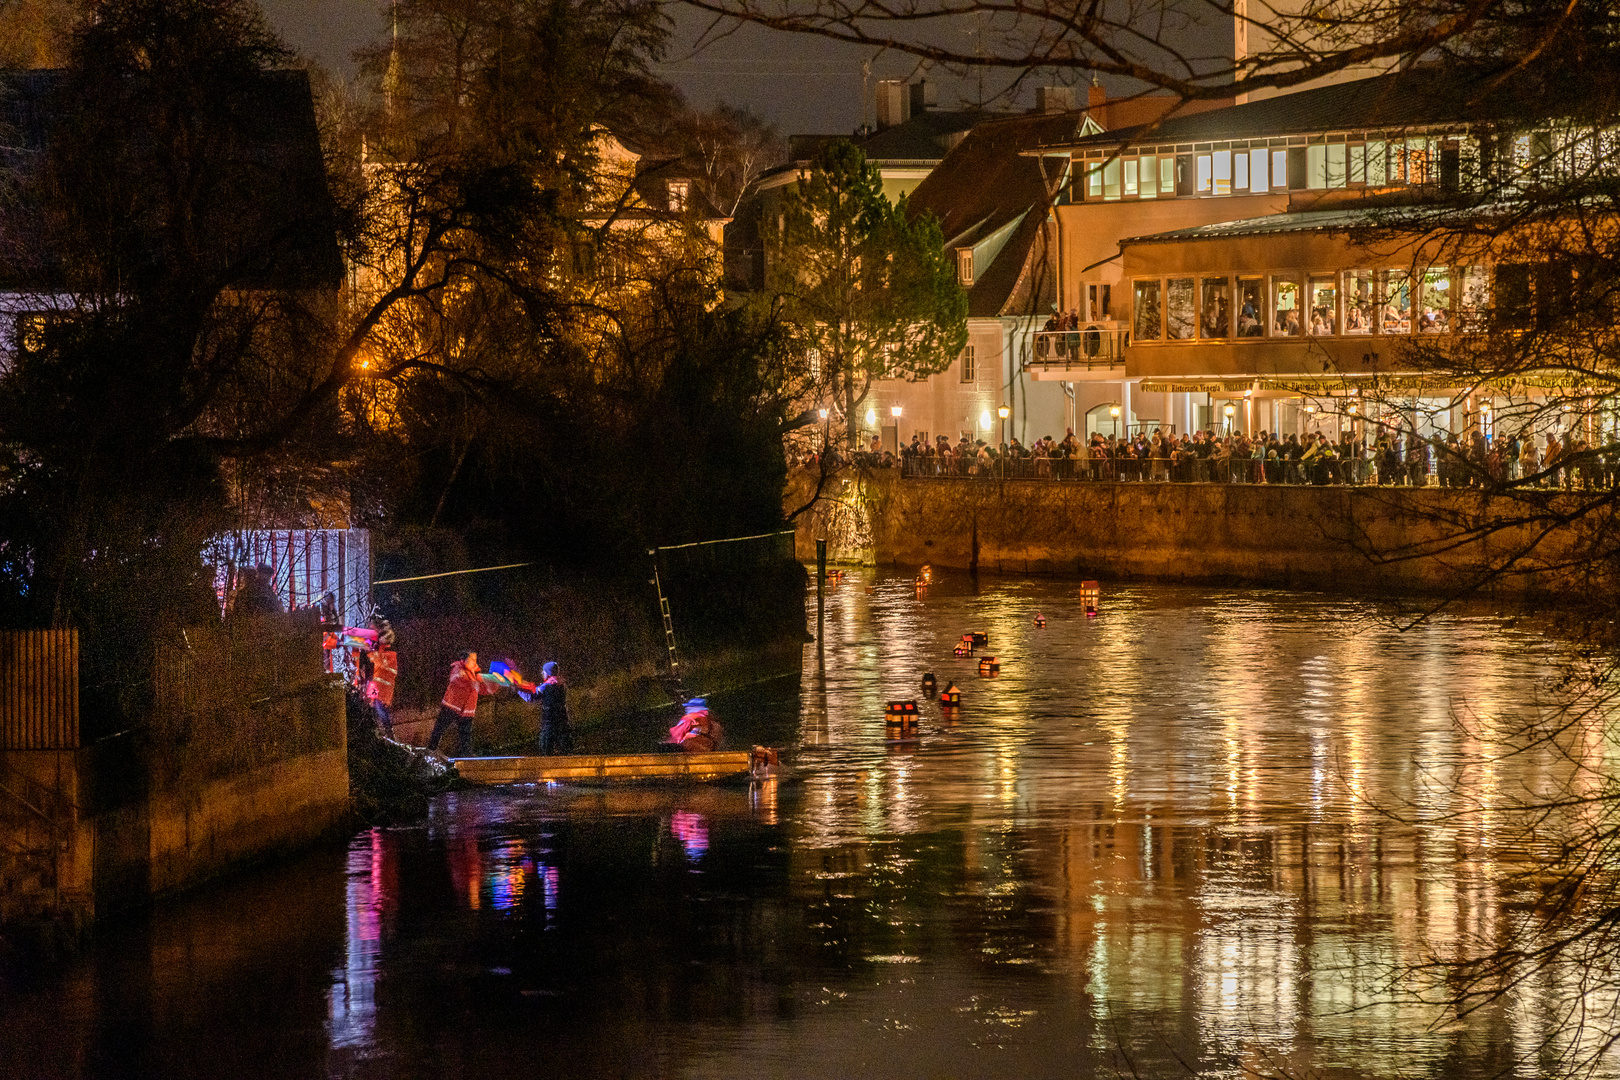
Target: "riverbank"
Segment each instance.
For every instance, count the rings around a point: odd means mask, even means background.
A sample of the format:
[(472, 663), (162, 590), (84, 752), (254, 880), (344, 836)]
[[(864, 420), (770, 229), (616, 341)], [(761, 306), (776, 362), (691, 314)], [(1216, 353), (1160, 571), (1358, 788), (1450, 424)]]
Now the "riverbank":
[[(1468, 490), (1225, 484), (1089, 483), (900, 479), (897, 470), (851, 470), (828, 483), (824, 500), (799, 520), (795, 547), (801, 560), (814, 563), (816, 538), (827, 537), (832, 561), (905, 568), (925, 565), (973, 571), (1329, 590), (1365, 594), (1446, 594), (1477, 589), (1496, 596), (1576, 598), (1595, 583), (1577, 555), (1587, 530), (1575, 524), (1546, 535), (1513, 575), (1485, 580), (1487, 569), (1536, 536), (1536, 524), (1517, 522), (1523, 506)], [(786, 501), (798, 505), (808, 498), (814, 479), (802, 474), (792, 478)]]

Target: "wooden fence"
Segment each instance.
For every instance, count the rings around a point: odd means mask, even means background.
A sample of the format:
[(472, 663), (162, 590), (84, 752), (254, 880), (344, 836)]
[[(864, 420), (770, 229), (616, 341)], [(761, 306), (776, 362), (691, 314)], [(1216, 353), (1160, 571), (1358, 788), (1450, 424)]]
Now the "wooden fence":
[(79, 642), (77, 630), (0, 631), (0, 750), (48, 750), (73, 749), (79, 746)]

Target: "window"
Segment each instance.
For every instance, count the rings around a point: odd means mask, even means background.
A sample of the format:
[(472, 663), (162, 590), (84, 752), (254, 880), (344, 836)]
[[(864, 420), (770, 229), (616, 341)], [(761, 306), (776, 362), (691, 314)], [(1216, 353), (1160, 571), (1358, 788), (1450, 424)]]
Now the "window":
[(1102, 197), (1102, 166), (1099, 162), (1086, 165), (1087, 188), (1086, 186), (1087, 198), (1097, 199)]
[(819, 379), (821, 375), (821, 357), (818, 349), (808, 349), (806, 355), (809, 371), (812, 379)]
[(1159, 157), (1159, 191), (1161, 195), (1168, 196), (1176, 193), (1177, 158), (1167, 155)]
[(1250, 170), (1249, 189), (1254, 192), (1265, 192), (1269, 189), (1268, 174), (1268, 152), (1263, 149), (1251, 149), (1249, 153)]
[(1138, 171), (1139, 163), (1136, 158), (1123, 160), (1123, 194), (1127, 197), (1137, 196), (1139, 192)]
[(1205, 338), (1216, 339), (1232, 337), (1231, 285), (1229, 279), (1222, 277), (1204, 277), (1201, 282), (1202, 298), (1200, 324), (1200, 335)]
[(1213, 179), (1213, 195), (1230, 195), (1232, 191), (1232, 154), (1230, 150), (1224, 150), (1213, 153), (1212, 157)]
[(1158, 159), (1151, 155), (1144, 155), (1139, 160), (1139, 197), (1145, 199), (1151, 199), (1157, 197), (1158, 191)]
[(1373, 333), (1378, 319), (1378, 306), (1376, 294), (1374, 273), (1369, 270), (1351, 270), (1344, 273), (1343, 288), (1345, 305), (1344, 316), (1344, 333), (1348, 335), (1361, 335)]
[(1272, 280), (1273, 300), (1273, 311), (1271, 335), (1281, 337), (1292, 337), (1301, 335), (1303, 328), (1300, 299), (1301, 287), (1298, 279), (1291, 276), (1274, 276)]
[(1421, 311), (1417, 329), (1423, 333), (1442, 333), (1450, 330), (1451, 312), (1451, 276), (1449, 270), (1442, 268), (1432, 268), (1422, 272), (1420, 297)]
[(1273, 150), (1271, 154), (1270, 187), (1274, 190), (1286, 190), (1288, 186), (1288, 156), (1286, 150)]
[(690, 189), (690, 182), (686, 180), (668, 180), (667, 185), (667, 199), (668, 209), (672, 212), (678, 213), (686, 210)]
[(1532, 310), (1529, 266), (1524, 264), (1506, 264), (1495, 267), (1494, 293), (1496, 305), (1495, 313), (1498, 324), (1504, 328), (1523, 329), (1529, 325)]
[(1307, 186), (1312, 189), (1322, 189), (1327, 187), (1327, 146), (1323, 144), (1316, 144), (1308, 147), (1306, 151), (1307, 159)]
[(971, 344), (964, 346), (961, 355), (960, 382), (971, 383), (976, 381), (976, 358), (975, 347)]
[(1370, 186), (1384, 186), (1388, 181), (1387, 171), (1388, 161), (1388, 144), (1380, 140), (1366, 142), (1366, 183)]
[(1194, 338), (1196, 323), (1195, 281), (1191, 278), (1172, 278), (1167, 282), (1166, 305), (1166, 337), (1173, 340), (1185, 340)]
[(1490, 278), (1487, 267), (1472, 266), (1458, 269), (1457, 278), (1459, 295), (1456, 299), (1457, 309), (1457, 328), (1459, 332), (1470, 333), (1483, 332), (1486, 328), (1491, 302)]
[(1363, 143), (1348, 145), (1348, 184), (1365, 184), (1367, 180), (1367, 146)]
[(1332, 274), (1313, 274), (1308, 277), (1306, 294), (1309, 306), (1308, 332), (1313, 336), (1334, 336), (1337, 332), (1337, 299), (1336, 276)]
[(1248, 151), (1241, 150), (1236, 152), (1233, 158), (1233, 191), (1249, 191), (1249, 174), (1250, 156)]
[(1118, 200), (1121, 196), (1121, 162), (1117, 157), (1104, 164), (1103, 169), (1102, 196), (1104, 200)]
[(1176, 156), (1175, 163), (1176, 193), (1180, 196), (1190, 196), (1196, 194), (1195, 163), (1193, 155), (1189, 154), (1184, 154)]
[(1326, 146), (1326, 187), (1335, 189), (1347, 187), (1347, 146), (1342, 143), (1331, 143)]
[(965, 287), (971, 287), (974, 283), (974, 253), (972, 248), (957, 248), (957, 260), (959, 283)]
[(1263, 314), (1266, 307), (1264, 295), (1263, 279), (1256, 277), (1238, 277), (1237, 282), (1239, 309), (1237, 332), (1239, 337), (1259, 337), (1264, 335), (1264, 323)]
[(1406, 334), (1411, 333), (1412, 285), (1410, 272), (1405, 270), (1390, 270), (1385, 273), (1384, 306), (1382, 328), (1384, 333), (1395, 334)]
[(1160, 282), (1156, 279), (1134, 282), (1132, 334), (1136, 341), (1155, 341), (1161, 338)]
[(1088, 286), (1088, 318), (1093, 321), (1106, 320), (1111, 319), (1111, 284), (1093, 284)]
[(1197, 186), (1196, 190), (1198, 194), (1207, 194), (1211, 193), (1212, 175), (1212, 156), (1207, 153), (1196, 155), (1197, 173)]
[(1306, 146), (1291, 147), (1287, 152), (1287, 185), (1290, 190), (1300, 190), (1307, 187), (1307, 163)]

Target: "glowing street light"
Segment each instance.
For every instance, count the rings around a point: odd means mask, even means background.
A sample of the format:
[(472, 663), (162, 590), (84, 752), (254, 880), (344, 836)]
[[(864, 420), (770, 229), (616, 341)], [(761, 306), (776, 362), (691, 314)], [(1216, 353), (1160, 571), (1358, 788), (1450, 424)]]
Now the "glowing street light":
[(891, 407), (891, 415), (898, 420), (902, 415), (902, 406), (897, 404)]

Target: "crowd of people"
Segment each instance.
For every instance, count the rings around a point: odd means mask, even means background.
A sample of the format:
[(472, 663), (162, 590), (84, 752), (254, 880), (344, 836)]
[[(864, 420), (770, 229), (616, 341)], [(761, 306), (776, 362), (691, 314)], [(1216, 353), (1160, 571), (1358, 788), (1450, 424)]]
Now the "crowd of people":
[[(852, 454), (849, 462), (829, 451), (828, 465), (835, 470), (850, 462), (863, 467), (900, 468), (904, 477), (1006, 479), (1320, 484), (1365, 484), (1456, 487), (1531, 480), (1544, 487), (1610, 488), (1620, 481), (1620, 456), (1595, 452), (1584, 439), (1561, 440), (1555, 431), (1541, 439), (1524, 432), (1490, 439), (1477, 430), (1465, 437), (1438, 433), (1428, 437), (1398, 431), (1357, 435), (1347, 429), (1336, 439), (1315, 431), (1301, 435), (1265, 432), (1222, 434), (1210, 429), (1181, 435), (1158, 428), (1120, 437), (1093, 432), (1083, 441), (1070, 429), (1060, 441), (1048, 435), (1026, 446), (1016, 438), (996, 445), (962, 436), (954, 443), (943, 434), (930, 443), (917, 436), (896, 455), (873, 441), (869, 449)], [(815, 467), (821, 460), (811, 453), (798, 464)]]

